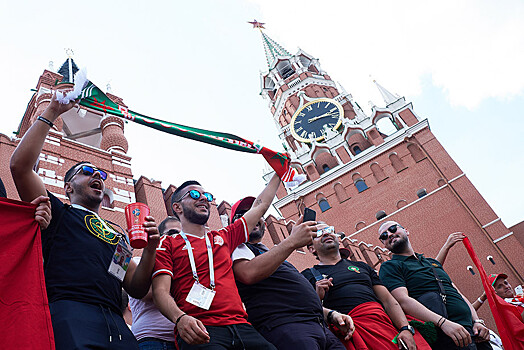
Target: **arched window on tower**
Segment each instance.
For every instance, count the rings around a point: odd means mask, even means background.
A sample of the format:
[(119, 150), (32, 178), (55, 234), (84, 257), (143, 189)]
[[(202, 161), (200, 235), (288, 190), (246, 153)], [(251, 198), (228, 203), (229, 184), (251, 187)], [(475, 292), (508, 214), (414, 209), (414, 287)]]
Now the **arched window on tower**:
[(384, 172), (383, 170), (377, 162), (374, 162), (374, 163), (370, 165), (370, 167), (375, 178), (377, 182), (377, 183), (382, 181), (386, 179), (387, 177)]
[(284, 60), (286, 61), (280, 61), (277, 65), (276, 67), (281, 76), (284, 80), (286, 79), (295, 73), (290, 61), (288, 60)]
[(357, 189), (359, 193), (364, 191), (364, 190), (368, 189), (368, 187), (365, 181), (361, 176), (359, 172), (352, 174), (352, 178), (354, 182), (354, 184)]
[(318, 203), (320, 208), (322, 212), (324, 212), (331, 208), (331, 205), (330, 207), (329, 203), (326, 198), (323, 198), (318, 201)]
[(407, 147), (412, 157), (415, 161), (416, 162), (418, 162), (424, 159), (425, 159), (425, 157), (422, 151), (419, 147), (419, 146), (413, 143), (409, 143)]
[(323, 164), (322, 168), (324, 173), (325, 172), (326, 172), (330, 170), (330, 168), (327, 164)]
[(339, 182), (337, 182), (334, 186), (334, 190), (337, 198), (340, 204), (346, 200), (349, 199), (349, 198), (345, 189), (343, 185)]
[(353, 151), (355, 155), (357, 155), (362, 152), (361, 148), (357, 145), (353, 146)]
[(396, 172), (399, 172), (407, 168), (404, 164), (400, 157), (398, 156), (396, 152), (394, 152), (389, 155), (389, 158), (392, 165)]

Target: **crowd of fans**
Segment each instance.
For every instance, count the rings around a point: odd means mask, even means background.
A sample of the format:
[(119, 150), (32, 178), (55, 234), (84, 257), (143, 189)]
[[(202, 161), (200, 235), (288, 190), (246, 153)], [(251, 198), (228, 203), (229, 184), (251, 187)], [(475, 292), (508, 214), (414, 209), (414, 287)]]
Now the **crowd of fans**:
[[(128, 248), (127, 236), (98, 215), (104, 193), (106, 173), (91, 162), (81, 162), (72, 167), (65, 176), (65, 193), (71, 204), (65, 204), (45, 189), (44, 183), (33, 170), (48, 132), (54, 121), (75, 104), (60, 105), (53, 96), (50, 104), (21, 140), (11, 159), (11, 170), (20, 198), (38, 205), (35, 217), (41, 225), (46, 286), (57, 349), (370, 349), (490, 349), (490, 332), (476, 312), (486, 298), (483, 294), (472, 305), (458, 290), (443, 267), (449, 249), (464, 237), (460, 234), (452, 234), (435, 260), (415, 252), (409, 240), (410, 231), (399, 223), (387, 220), (378, 230), (379, 239), (393, 254), (392, 259), (382, 264), (379, 274), (367, 264), (349, 260), (341, 254), (339, 237), (333, 226), (322, 222), (298, 220), (285, 240), (270, 248), (261, 243), (266, 228), (263, 218), (275, 195), (280, 181), (275, 175), (257, 198), (247, 196), (232, 207), (231, 224), (217, 231), (206, 228), (213, 196), (196, 181), (186, 181), (177, 188), (170, 199), (174, 215), (166, 218), (157, 226), (155, 218), (147, 217), (145, 227), (149, 241), (140, 258), (134, 258), (127, 264), (119, 262), (125, 274), (121, 275), (111, 266), (115, 253)], [(522, 296), (515, 295), (504, 274), (490, 276), (497, 295), (515, 306), (515, 311), (522, 320), (524, 308)], [(292, 252), (304, 246), (317, 257), (319, 263), (300, 273), (286, 260)]]

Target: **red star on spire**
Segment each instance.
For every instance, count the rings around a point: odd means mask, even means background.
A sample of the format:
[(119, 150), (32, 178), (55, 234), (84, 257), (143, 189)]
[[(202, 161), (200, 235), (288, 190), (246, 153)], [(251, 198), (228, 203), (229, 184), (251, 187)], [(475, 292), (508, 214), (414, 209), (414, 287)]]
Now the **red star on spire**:
[(256, 28), (265, 29), (264, 25), (265, 23), (258, 22), (255, 18), (253, 22), (246, 22), (249, 23), (253, 25), (253, 28)]

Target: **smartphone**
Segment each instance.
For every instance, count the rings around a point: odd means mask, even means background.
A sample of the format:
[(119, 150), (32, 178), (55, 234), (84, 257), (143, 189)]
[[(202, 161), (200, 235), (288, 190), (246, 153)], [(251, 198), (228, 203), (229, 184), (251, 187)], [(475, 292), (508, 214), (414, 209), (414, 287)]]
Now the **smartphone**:
[(312, 209), (306, 207), (304, 210), (304, 217), (303, 222), (312, 221), (316, 221), (316, 212)]

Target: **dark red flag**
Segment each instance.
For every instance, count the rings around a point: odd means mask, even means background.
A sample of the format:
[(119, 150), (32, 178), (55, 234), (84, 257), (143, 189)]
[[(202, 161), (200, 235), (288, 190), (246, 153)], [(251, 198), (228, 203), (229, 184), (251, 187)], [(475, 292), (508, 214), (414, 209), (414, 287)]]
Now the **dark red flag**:
[(0, 328), (2, 332), (0, 347), (4, 349), (28, 349), (49, 350), (55, 348), (51, 320), (45, 286), (40, 229), (34, 218), (35, 212), (35, 206), (31, 204), (4, 198), (0, 198)]
[(489, 282), (485, 271), (468, 238), (466, 237), (463, 242), (473, 262), (476, 266), (479, 272), (486, 295), (501, 339), (505, 350), (524, 350), (524, 324), (520, 318), (511, 309), (515, 307), (505, 302), (500, 298), (496, 296), (495, 292)]

